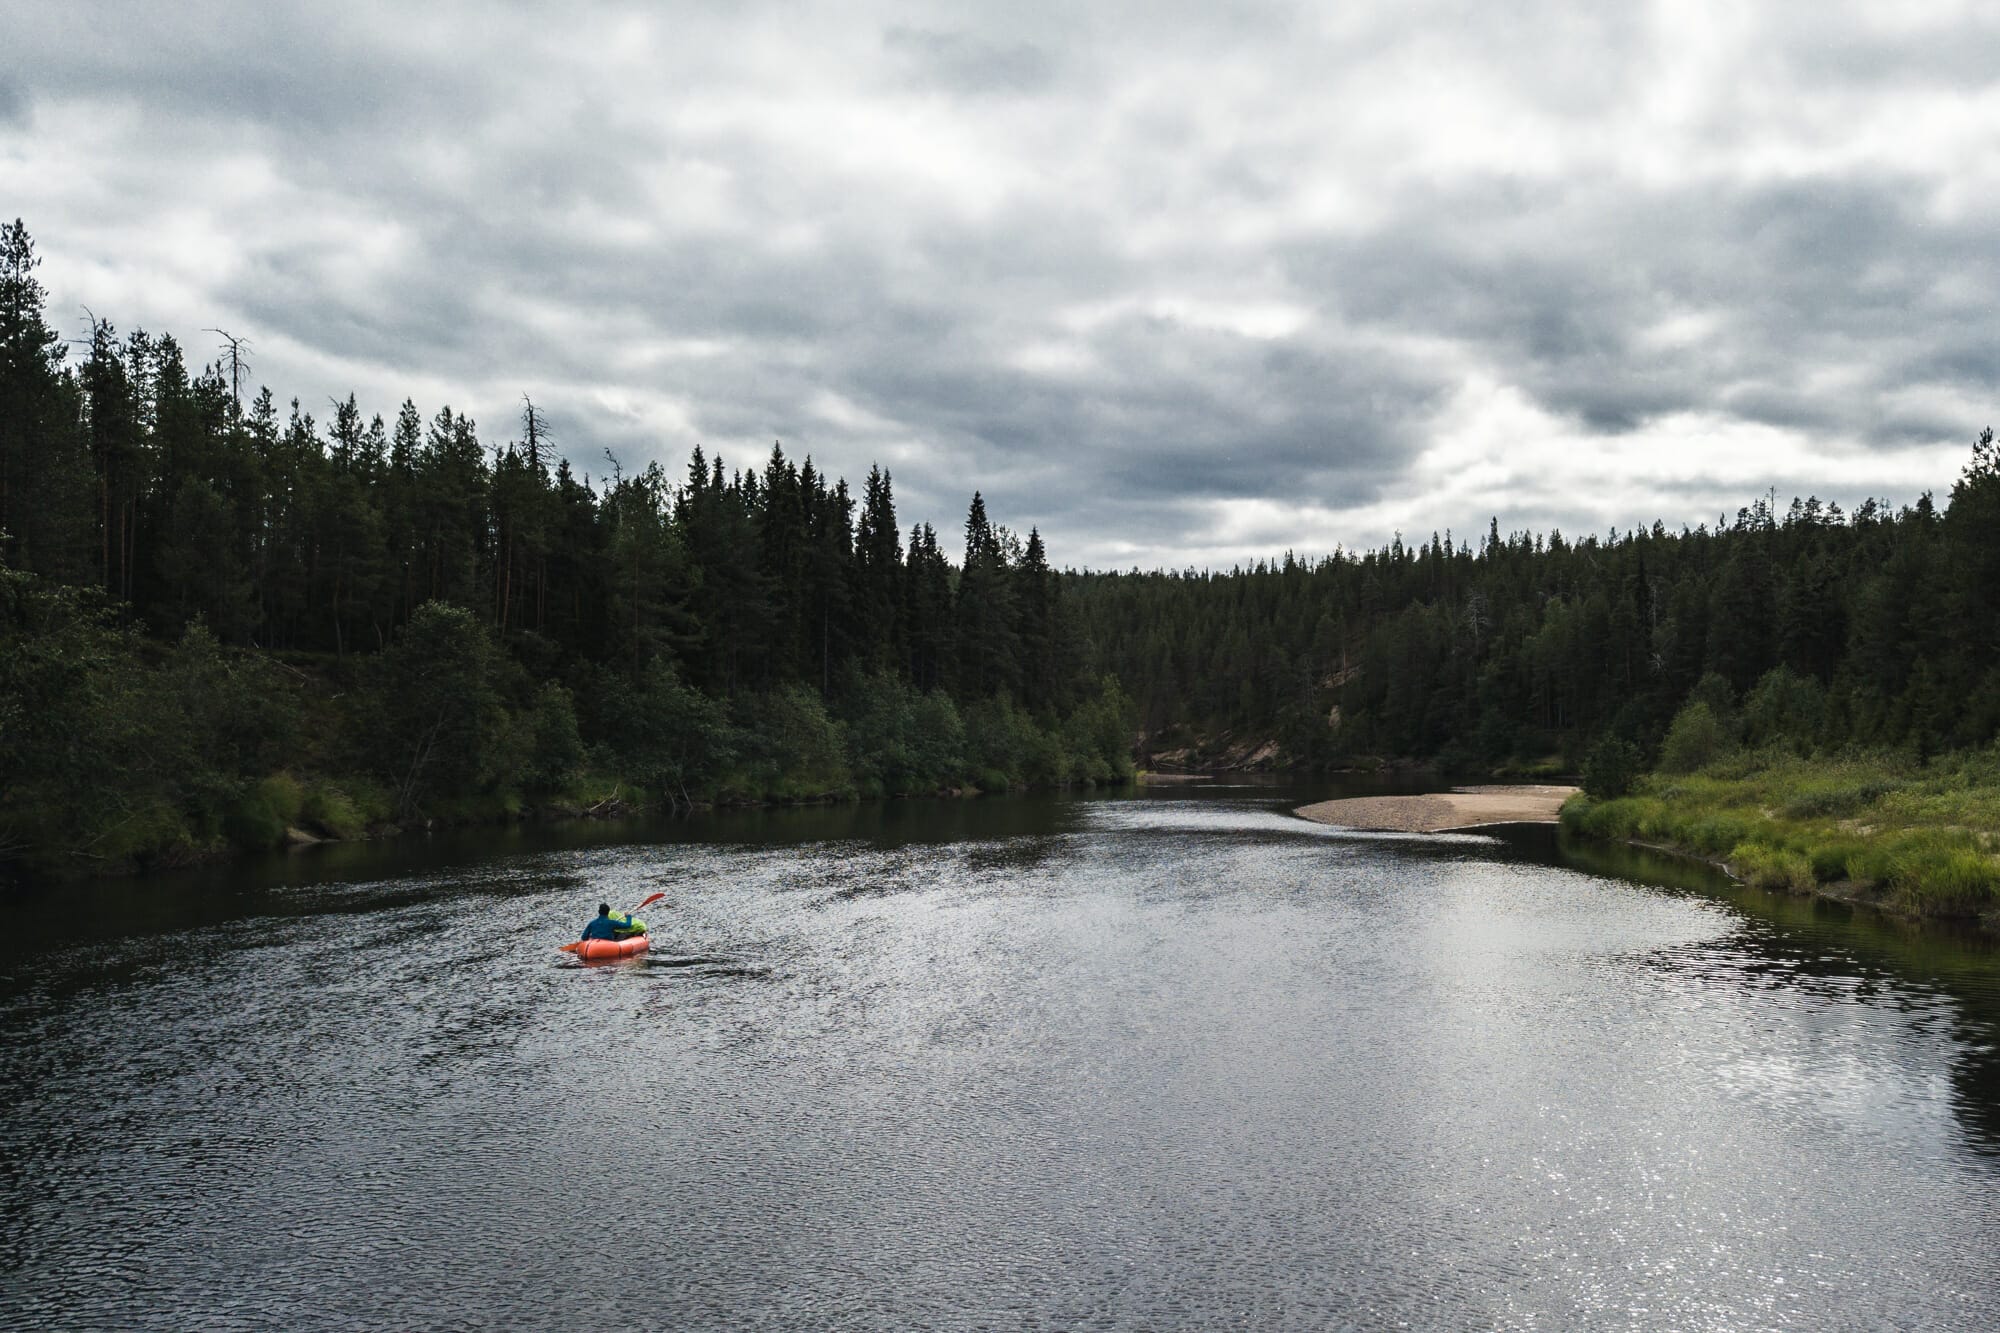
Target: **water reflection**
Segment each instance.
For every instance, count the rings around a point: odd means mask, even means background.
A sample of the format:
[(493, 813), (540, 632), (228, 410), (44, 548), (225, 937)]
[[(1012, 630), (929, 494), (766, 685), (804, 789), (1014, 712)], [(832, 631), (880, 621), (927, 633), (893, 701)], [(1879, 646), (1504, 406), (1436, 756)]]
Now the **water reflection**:
[[(1091, 800), (968, 801), (735, 814), (661, 826), (524, 830), (289, 858), (161, 893), (158, 881), (90, 889), (108, 922), (89, 938), (52, 940), (58, 907), (28, 904), (11, 917), (0, 1009), (0, 1327), (540, 1325), (612, 1254), (672, 1256), (591, 1297), (590, 1322), (609, 1327), (1553, 1327), (1976, 1326), (2000, 1319), (1989, 1248), (2000, 1227), (1993, 950), (1733, 887), (1701, 865), (1562, 843), (1549, 829), (1430, 839), (1353, 837), (1290, 818), (1290, 807), (1325, 794), (1249, 784), (1237, 790), (1156, 789)], [(589, 969), (556, 952), (600, 898), (628, 904), (663, 889), (648, 955)]]
[(1719, 1076), (1772, 1098), (1815, 1103), (1833, 1112), (1844, 1105), (1878, 1126), (1890, 1126), (1913, 1105), (1948, 1109), (1968, 1148), (1987, 1156), (2000, 1155), (2000, 948), (1991, 938), (1952, 923), (1915, 922), (1854, 905), (1740, 886), (1701, 861), (1640, 848), (1560, 838), (1545, 830), (1518, 830), (1510, 835), (1519, 851), (1603, 875), (1730, 905), (1733, 928), (1717, 939), (1651, 952), (1645, 960), (1676, 993), (1723, 997), (1749, 995), (1817, 1017), (1825, 1032), (1847, 1038), (1874, 1025), (1870, 1013), (1893, 1012), (1899, 1032), (1913, 1039), (1888, 1050), (1921, 1054), (1916, 1071), (1857, 1059), (1823, 1034), (1812, 1052), (1769, 1052), (1761, 1060), (1718, 1071)]

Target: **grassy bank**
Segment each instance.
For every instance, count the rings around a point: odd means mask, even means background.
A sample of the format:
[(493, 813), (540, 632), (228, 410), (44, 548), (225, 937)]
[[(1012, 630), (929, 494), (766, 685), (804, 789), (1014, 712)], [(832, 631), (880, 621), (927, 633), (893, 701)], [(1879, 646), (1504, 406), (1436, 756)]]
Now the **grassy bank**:
[(1765, 754), (1736, 755), (1686, 775), (1657, 774), (1639, 779), (1630, 795), (1614, 799), (1573, 798), (1562, 810), (1563, 827), (1582, 836), (1659, 844), (1725, 862), (1734, 874), (1753, 885), (1873, 902), (1895, 911), (1922, 917), (1980, 917), (2000, 923), (2000, 746), (1919, 762), (1901, 754), (1879, 753), (1828, 759)]

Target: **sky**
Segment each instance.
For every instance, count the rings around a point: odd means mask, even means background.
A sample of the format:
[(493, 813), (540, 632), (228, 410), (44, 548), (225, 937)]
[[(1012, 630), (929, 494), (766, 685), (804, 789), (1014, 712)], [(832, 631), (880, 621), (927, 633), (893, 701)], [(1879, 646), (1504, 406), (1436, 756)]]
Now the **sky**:
[(1980, 428), (2000, 417), (2000, 5), (1936, 3), (1261, 3), (571, 4), (136, 5), (72, 0), (11, 7), (0, 46), (0, 211), (36, 236), (52, 322), (81, 338), (87, 315), (178, 337), (196, 361), (215, 357), (218, 327), (250, 340), (253, 378), (326, 420), (335, 396), (391, 418), (402, 399), (472, 413), (490, 443), (517, 437), (526, 393), (580, 472), (661, 462), (677, 477), (695, 443), (735, 466), (761, 465), (775, 442), (858, 485), (872, 463), (891, 471), (903, 523), (933, 521), (952, 550), (975, 486), (997, 523), (1040, 530), (1059, 566), (1182, 568), (1482, 532), (1709, 524), (1764, 494), (1943, 499)]

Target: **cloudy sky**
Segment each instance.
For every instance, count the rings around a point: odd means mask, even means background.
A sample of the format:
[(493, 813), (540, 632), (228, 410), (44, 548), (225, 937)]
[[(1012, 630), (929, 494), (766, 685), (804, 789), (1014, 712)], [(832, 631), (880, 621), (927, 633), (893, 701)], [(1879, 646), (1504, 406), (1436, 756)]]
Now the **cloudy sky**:
[(775, 439), (856, 482), (876, 460), (894, 472), (902, 516), (955, 533), (975, 484), (1000, 522), (1041, 527), (1059, 564), (1177, 566), (1455, 531), (1708, 522), (1771, 488), (1841, 500), (1947, 490), (1978, 428), (2000, 418), (2000, 10), (1989, 3), (1366, 4), (828, 4), (544, 7), (438, 3), (142, 6), (76, 1), (13, 6), (0, 47), (0, 212), (25, 219), (42, 252), (53, 317), (80, 335), (84, 308), (213, 354), (212, 325), (253, 339), (256, 378), (318, 410), (350, 391), (387, 416), (404, 397), (473, 412), (491, 439), (514, 435), (520, 394), (533, 394), (579, 468), (660, 458), (677, 471), (697, 441), (737, 465), (760, 462)]

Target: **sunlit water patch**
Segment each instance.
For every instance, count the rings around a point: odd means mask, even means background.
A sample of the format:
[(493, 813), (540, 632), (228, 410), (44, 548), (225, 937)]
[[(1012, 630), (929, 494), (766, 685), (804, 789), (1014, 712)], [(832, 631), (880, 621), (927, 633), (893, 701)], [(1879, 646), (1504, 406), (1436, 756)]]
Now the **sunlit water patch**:
[[(875, 814), (720, 820), (651, 842), (520, 849), (265, 884), (83, 941), (16, 942), (0, 994), (0, 1327), (214, 1328), (436, 1326), (1109, 1328), (1982, 1326), (2000, 1319), (1995, 976), (1990, 953), (1883, 935), (1696, 883), (1670, 888), (1565, 867), (1534, 839), (1354, 837), (1292, 819), (1282, 795), (1256, 787), (1100, 801), (950, 804)], [(602, 899), (627, 907), (656, 892), (651, 953), (588, 968), (557, 952)]]

